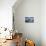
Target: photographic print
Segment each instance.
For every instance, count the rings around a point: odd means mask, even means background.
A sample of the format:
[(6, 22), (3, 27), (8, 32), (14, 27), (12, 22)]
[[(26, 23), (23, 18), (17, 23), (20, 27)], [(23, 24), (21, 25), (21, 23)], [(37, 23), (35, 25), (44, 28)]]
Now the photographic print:
[(25, 17), (25, 22), (28, 23), (34, 23), (34, 17)]

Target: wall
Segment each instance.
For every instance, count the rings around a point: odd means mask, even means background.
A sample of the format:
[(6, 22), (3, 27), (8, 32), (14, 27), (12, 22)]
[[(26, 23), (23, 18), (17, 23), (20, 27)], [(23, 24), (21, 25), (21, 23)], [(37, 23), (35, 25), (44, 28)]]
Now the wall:
[[(16, 5), (14, 5), (14, 10), (13, 8), (14, 12), (14, 15), (15, 19), (14, 17), (15, 21), (15, 28), (19, 31), (17, 32), (22, 32), (23, 33), (25, 38), (28, 37), (26, 38), (31, 39), (35, 41), (36, 45), (37, 46), (41, 46), (41, 0), (23, 0), (16, 8)], [(25, 17), (27, 17), (28, 16), (32, 17), (33, 16), (35, 20), (34, 21), (36, 22), (32, 23), (25, 23)]]
[(12, 8), (13, 4), (17, 1), (15, 0), (0, 0), (0, 27), (6, 27), (10, 29), (12, 28)]
[[(3, 26), (4, 27), (12, 28), (12, 7), (13, 5), (16, 2), (16, 0), (0, 0), (0, 26)], [(18, 26), (16, 25), (16, 27), (18, 31), (23, 32), (26, 37), (27, 35), (25, 35), (25, 33), (27, 33), (28, 32), (28, 34), (33, 34), (33, 36), (31, 35), (31, 40), (34, 37), (34, 39), (36, 40), (35, 38), (36, 36), (34, 36), (34, 34), (32, 32), (34, 32), (35, 33), (36, 32), (31, 30), (33, 27), (31, 27), (31, 29), (30, 28), (28, 29), (28, 27), (30, 27), (31, 25), (34, 25), (34, 24), (31, 24), (30, 23), (25, 25), (24, 18), (27, 15), (27, 16), (29, 15), (30, 16), (31, 13), (29, 12), (25, 14), (23, 14), (24, 17), (21, 16), (19, 17), (19, 15), (17, 19), (21, 17), (22, 18), (22, 20), (20, 19), (19, 22), (22, 22), (21, 24), (21, 26), (18, 27)], [(42, 17), (41, 18), (43, 19), (41, 21), (42, 21), (42, 31), (41, 31), (41, 37), (42, 37), (42, 46), (46, 46), (46, 36), (45, 35), (46, 35), (46, 0), (41, 0), (42, 1), (42, 8), (41, 9), (42, 9)], [(24, 7), (25, 9), (28, 8), (28, 5), (27, 5), (24, 3), (24, 5), (26, 5), (26, 6)], [(35, 2), (34, 0), (32, 0), (32, 3), (33, 3), (33, 1)], [(35, 4), (34, 4), (34, 7), (35, 7)], [(33, 10), (34, 12), (35, 10)], [(27, 29), (29, 30), (27, 31)], [(25, 10), (24, 11), (22, 10), (24, 12)], [(35, 17), (37, 18), (36, 16)], [(20, 24), (17, 24), (20, 25)], [(28, 27), (25, 26), (28, 26)], [(39, 1), (37, 0), (39, 2)], [(27, 7), (25, 8), (25, 7)], [(23, 20), (23, 22), (22, 21)], [(36, 20), (35, 20), (37, 22)], [(37, 5), (37, 4), (36, 4)], [(40, 6), (40, 5), (39, 5)], [(33, 6), (32, 6), (33, 7)], [(23, 8), (22, 9), (23, 9)], [(16, 10), (16, 9), (15, 10)], [(21, 11), (21, 10), (20, 10)], [(30, 11), (31, 11), (31, 10)], [(15, 13), (16, 13), (16, 12)], [(30, 13), (30, 14), (29, 14)], [(16, 15), (16, 14), (15, 15)], [(34, 14), (35, 15), (35, 14)], [(21, 21), (20, 21), (21, 20)], [(22, 24), (23, 23), (23, 24)], [(25, 27), (26, 27), (26, 28)], [(31, 30), (31, 31), (30, 30)], [(27, 31), (27, 32), (26, 32)], [(28, 32), (29, 31), (29, 32)], [(39, 31), (38, 32), (39, 32)], [(30, 33), (31, 32), (31, 33)]]
[(41, 38), (42, 42), (42, 46), (46, 46), (46, 0), (42, 0), (41, 3), (42, 4), (41, 7), (41, 16), (42, 14), (41, 19), (41, 28), (42, 28), (41, 32), (41, 36), (42, 40)]

